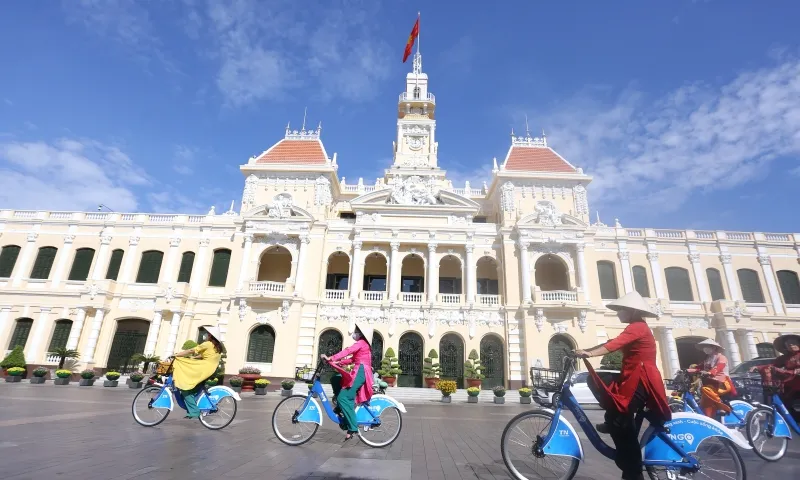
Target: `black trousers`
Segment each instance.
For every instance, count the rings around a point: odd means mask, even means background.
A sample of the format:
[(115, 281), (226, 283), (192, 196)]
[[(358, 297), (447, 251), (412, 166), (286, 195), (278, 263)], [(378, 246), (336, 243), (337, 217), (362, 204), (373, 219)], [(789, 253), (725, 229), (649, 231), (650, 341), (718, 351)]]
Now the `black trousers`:
[(642, 468), (642, 456), (639, 444), (637, 427), (635, 423), (635, 415), (645, 407), (647, 396), (644, 388), (640, 383), (629, 405), (627, 412), (623, 414), (614, 410), (607, 410), (605, 414), (605, 422), (609, 427), (611, 436), (616, 448), (616, 454), (615, 463), (622, 472), (622, 479), (627, 480), (643, 479)]

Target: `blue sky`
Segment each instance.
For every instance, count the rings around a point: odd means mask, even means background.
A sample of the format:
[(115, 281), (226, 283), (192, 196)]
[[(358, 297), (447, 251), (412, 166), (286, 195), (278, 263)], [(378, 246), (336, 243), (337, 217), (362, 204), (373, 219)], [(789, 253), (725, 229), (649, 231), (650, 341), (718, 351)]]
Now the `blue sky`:
[(169, 2), (78, 1), (6, 3), (0, 21), (0, 208), (92, 209), (101, 202), (118, 211), (156, 211), (205, 212), (213, 204), (224, 211), (232, 199), (240, 200), (243, 179), (237, 167), (281, 139), (287, 122), (299, 127), (306, 106), (310, 125), (323, 122), (323, 140), (329, 153), (338, 152), (340, 176), (372, 182), (390, 164), (396, 117), (396, 102), (411, 62), (401, 64), (404, 45), (420, 6), (423, 64), (436, 97), (440, 164), (457, 183), (488, 181), (493, 156), (501, 161), (508, 149), (510, 128), (522, 131), (526, 114), (534, 134), (545, 129), (551, 147), (596, 178), (590, 187), (590, 206), (609, 224), (617, 216), (624, 226), (798, 232), (797, 187), (800, 176), (800, 42), (796, 26), (800, 4), (791, 1), (549, 2), (503, 2), (503, 8), (490, 9), (485, 2), (337, 1), (284, 2), (177, 0)]

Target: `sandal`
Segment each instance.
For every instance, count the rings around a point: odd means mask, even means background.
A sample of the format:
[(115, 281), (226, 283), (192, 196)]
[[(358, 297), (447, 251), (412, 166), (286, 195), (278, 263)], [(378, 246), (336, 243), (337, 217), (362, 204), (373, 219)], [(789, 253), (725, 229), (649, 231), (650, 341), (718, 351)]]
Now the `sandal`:
[(344, 441), (347, 441), (351, 439), (355, 436), (355, 433), (353, 432), (347, 432), (346, 437), (345, 435)]

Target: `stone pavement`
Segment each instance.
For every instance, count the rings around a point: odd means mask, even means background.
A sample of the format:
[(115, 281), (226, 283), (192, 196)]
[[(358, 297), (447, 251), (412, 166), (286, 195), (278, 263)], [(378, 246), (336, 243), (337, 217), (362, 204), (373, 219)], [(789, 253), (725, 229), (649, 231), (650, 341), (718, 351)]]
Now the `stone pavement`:
[[(219, 478), (300, 479), (502, 479), (509, 478), (500, 454), (500, 436), (505, 425), (513, 416), (529, 407), (517, 404), (512, 396), (506, 405), (453, 403), (449, 405), (433, 402), (408, 404), (400, 439), (385, 449), (372, 449), (355, 440), (343, 444), (343, 433), (326, 419), (313, 441), (299, 447), (286, 447), (273, 436), (270, 416), (281, 397), (273, 393), (261, 398), (245, 393), (234, 422), (221, 432), (208, 431), (199, 422), (182, 419), (182, 411), (176, 411), (158, 427), (146, 428), (134, 423), (129, 406), (136, 391), (126, 388), (103, 388), (56, 387), (49, 382), (44, 385), (0, 383), (0, 401), (6, 407), (0, 411), (0, 478), (5, 480), (96, 479), (215, 479)], [(743, 452), (749, 479), (795, 478), (800, 468), (800, 440), (794, 439), (785, 459), (777, 463), (762, 462), (753, 453)], [(598, 454), (584, 441), (587, 458), (578, 471), (576, 479), (617, 479), (619, 475), (613, 464)], [(587, 413), (592, 420), (599, 420), (602, 412), (593, 411)]]

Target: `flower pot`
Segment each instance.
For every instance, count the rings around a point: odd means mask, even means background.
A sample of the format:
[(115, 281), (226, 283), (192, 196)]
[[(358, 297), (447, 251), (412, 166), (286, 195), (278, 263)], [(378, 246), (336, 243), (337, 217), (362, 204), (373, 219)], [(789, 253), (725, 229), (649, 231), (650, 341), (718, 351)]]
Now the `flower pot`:
[(105, 380), (103, 384), (104, 387), (117, 387), (118, 385), (118, 380)]
[(93, 386), (95, 379), (87, 379), (81, 378), (79, 384), (79, 386)]
[(261, 378), (260, 374), (241, 374), (237, 375), (245, 380), (244, 381), (241, 387), (243, 391), (247, 392), (249, 391), (253, 391), (255, 387), (254, 381)]
[(478, 403), (479, 399), (479, 397), (477, 396), (468, 396), (468, 403)]
[(45, 377), (32, 377), (30, 381), (31, 384), (44, 384), (45, 382)]
[(497, 404), (504, 404), (505, 402), (505, 397), (501, 397), (495, 396), (494, 399), (494, 403)]
[(134, 389), (141, 389), (142, 387), (142, 382), (140, 381), (136, 382), (132, 380), (131, 380), (129, 384), (129, 388)]
[(281, 396), (288, 397), (292, 395), (292, 390), (282, 389), (281, 392)]
[(255, 391), (255, 395), (265, 395), (267, 394), (267, 390), (266, 387), (260, 388), (261, 387), (257, 387), (253, 390)]
[(531, 404), (532, 402), (532, 401), (531, 397), (520, 397), (520, 403), (523, 404)]
[(240, 393), (242, 390), (242, 386), (231, 386), (230, 388), (235, 392)]
[(395, 385), (396, 377), (386, 376), (387, 377), (382, 377), (383, 381), (385, 381), (390, 387), (394, 387)]
[(449, 396), (442, 396), (441, 401), (443, 403), (451, 403), (452, 401), (452, 397), (448, 395)]
[(22, 376), (6, 376), (5, 379), (6, 383), (17, 383), (21, 382)]
[(440, 379), (433, 377), (435, 378), (425, 378), (425, 383), (426, 381), (427, 388), (436, 388), (437, 381)]
[(57, 385), (69, 385), (70, 381), (70, 379), (69, 377), (65, 378), (58, 377), (54, 379), (54, 384)]
[(483, 382), (479, 379), (467, 379), (468, 388), (471, 387), (475, 387), (480, 388), (481, 386), (481, 382)]

